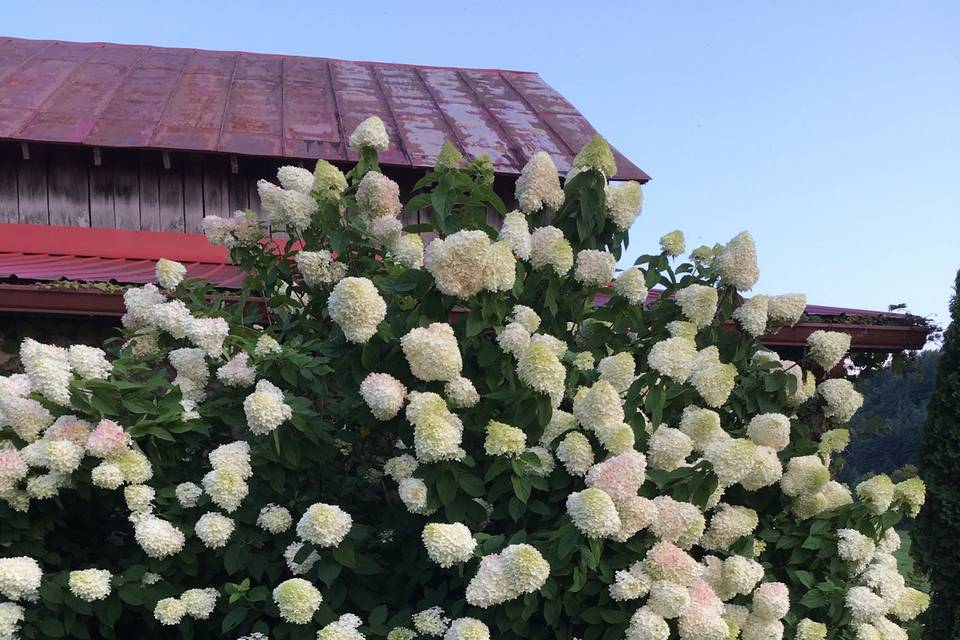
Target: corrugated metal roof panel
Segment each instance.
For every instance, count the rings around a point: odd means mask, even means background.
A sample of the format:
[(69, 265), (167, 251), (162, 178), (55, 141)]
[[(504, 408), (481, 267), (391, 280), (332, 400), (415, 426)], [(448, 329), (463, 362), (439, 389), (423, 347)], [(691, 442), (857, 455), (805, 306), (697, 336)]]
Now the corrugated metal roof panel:
[[(61, 255), (9, 253), (0, 252), (0, 280), (52, 282), (62, 280), (86, 282), (111, 282), (119, 284), (143, 284), (156, 281), (155, 271), (156, 261), (152, 260), (85, 257)], [(238, 288), (242, 286), (244, 275), (235, 267), (228, 265), (193, 262), (184, 262), (188, 277), (201, 279), (219, 287)]]
[[(154, 148), (292, 158), (356, 159), (345, 139), (359, 122), (373, 114), (383, 118), (391, 138), (391, 148), (380, 157), (384, 164), (431, 168), (445, 139), (450, 139), (470, 160), (487, 153), (499, 173), (515, 175), (534, 151), (549, 151), (561, 171), (567, 170), (575, 153), (596, 131), (570, 103), (534, 73), (477, 69), (460, 69), (231, 52), (0, 38), (0, 138), (117, 147)], [(648, 180), (645, 173), (615, 150), (620, 179)]]

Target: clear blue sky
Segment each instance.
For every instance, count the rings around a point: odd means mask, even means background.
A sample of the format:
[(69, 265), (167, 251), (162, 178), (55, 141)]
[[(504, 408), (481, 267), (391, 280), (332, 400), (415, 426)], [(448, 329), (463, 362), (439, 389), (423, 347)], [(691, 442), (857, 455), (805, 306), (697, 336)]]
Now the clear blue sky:
[(960, 3), (864, 1), (828, 2), (569, 2), (552, 1), (330, 2), (46, 2), (34, 0), (5, 5), (1, 32), (10, 36), (108, 41), (456, 66), (495, 67), (537, 71), (588, 116), (598, 130), (654, 178), (647, 188), (644, 212), (632, 231), (631, 255), (654, 249), (661, 234), (678, 227), (688, 235), (688, 246), (726, 240), (745, 228), (757, 239), (761, 270), (758, 293), (806, 292), (813, 303), (884, 309), (891, 303), (907, 302), (911, 311), (946, 322), (947, 301), (960, 258)]

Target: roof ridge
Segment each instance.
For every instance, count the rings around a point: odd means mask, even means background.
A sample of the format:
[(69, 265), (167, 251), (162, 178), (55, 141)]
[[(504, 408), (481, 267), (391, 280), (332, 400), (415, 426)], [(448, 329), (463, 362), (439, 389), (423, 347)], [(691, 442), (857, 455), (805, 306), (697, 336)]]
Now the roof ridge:
[(288, 53), (273, 53), (232, 49), (221, 49), (201, 47), (181, 46), (170, 46), (140, 43), (136, 44), (106, 41), (94, 41), (24, 38), (0, 35), (0, 38), (9, 38), (9, 42), (19, 41), (34, 42), (49, 42), (53, 44), (74, 44), (104, 46), (133, 47), (144, 47), (155, 50), (188, 50), (242, 55), (248, 54), (272, 57), (305, 58), (362, 64), (378, 64), (403, 67), (455, 70), (465, 70), (487, 72), (504, 72), (528, 75), (540, 75), (535, 71), (512, 69), (505, 69), (490, 67), (477, 67), (423, 64), (417, 63), (391, 62), (363, 59), (338, 58), (334, 57)]

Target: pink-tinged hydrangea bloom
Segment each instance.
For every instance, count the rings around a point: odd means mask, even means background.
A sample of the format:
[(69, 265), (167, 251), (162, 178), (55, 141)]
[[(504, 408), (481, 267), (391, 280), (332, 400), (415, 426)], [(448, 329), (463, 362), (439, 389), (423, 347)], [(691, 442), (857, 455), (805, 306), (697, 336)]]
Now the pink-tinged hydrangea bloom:
[(630, 497), (636, 495), (645, 477), (646, 462), (643, 455), (635, 451), (628, 452), (615, 456), (592, 466), (587, 473), (585, 480), (587, 486), (601, 489), (611, 496), (616, 504), (621, 504)]
[(47, 440), (66, 440), (81, 447), (85, 446), (91, 432), (91, 428), (89, 423), (74, 416), (60, 416), (44, 433), (43, 438)]
[(102, 419), (97, 425), (90, 435), (86, 443), (87, 452), (95, 457), (105, 458), (111, 455), (116, 454), (132, 445), (132, 440), (129, 434), (125, 432), (122, 426), (110, 420)]
[(784, 617), (789, 610), (789, 590), (783, 582), (762, 583), (754, 592), (752, 614), (766, 620), (778, 620)]
[(0, 490), (11, 487), (18, 481), (25, 477), (28, 471), (28, 467), (17, 449), (9, 448), (11, 449), (0, 449)]
[(383, 216), (395, 216), (400, 212), (401, 206), (399, 199), (399, 185), (382, 174), (375, 171), (370, 171), (362, 178), (356, 194), (356, 200), (361, 212), (370, 218), (375, 218)]
[(685, 586), (691, 586), (700, 579), (701, 567), (699, 563), (687, 553), (670, 542), (660, 541), (649, 550), (644, 561), (644, 570), (653, 580), (667, 580)]
[(691, 603), (694, 607), (711, 611), (719, 614), (723, 612), (724, 608), (724, 604), (716, 594), (711, 586), (706, 582), (702, 580), (698, 580), (688, 587), (688, 593), (691, 598)]

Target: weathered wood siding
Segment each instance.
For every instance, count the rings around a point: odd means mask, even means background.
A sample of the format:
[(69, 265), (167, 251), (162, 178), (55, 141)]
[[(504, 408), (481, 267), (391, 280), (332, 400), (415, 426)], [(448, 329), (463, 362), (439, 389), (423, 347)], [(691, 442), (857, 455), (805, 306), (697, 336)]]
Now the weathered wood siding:
[(238, 173), (232, 173), (230, 156), (169, 152), (169, 168), (165, 168), (162, 152), (107, 149), (99, 150), (99, 165), (95, 162), (93, 148), (29, 143), (27, 159), (18, 143), (0, 142), (0, 222), (80, 226), (157, 231), (198, 232), (205, 215), (227, 216), (237, 209), (260, 208), (255, 184), (258, 179), (275, 175), (280, 162), (258, 158), (237, 158)]
[[(95, 150), (89, 147), (30, 143), (25, 149), (17, 142), (0, 142), (0, 222), (196, 233), (201, 230), (202, 219), (208, 215), (228, 216), (238, 209), (261, 210), (255, 182), (261, 178), (274, 179), (281, 160), (266, 158), (222, 155), (170, 152), (106, 149), (99, 150), (99, 162), (95, 162)], [(383, 170), (400, 184), (402, 198), (406, 199), (423, 170), (387, 168)], [(496, 189), (509, 204), (512, 200), (512, 179), (498, 176)], [(407, 212), (401, 217), (406, 225), (427, 221), (426, 212)], [(492, 211), (488, 221), (498, 227), (498, 216)]]

